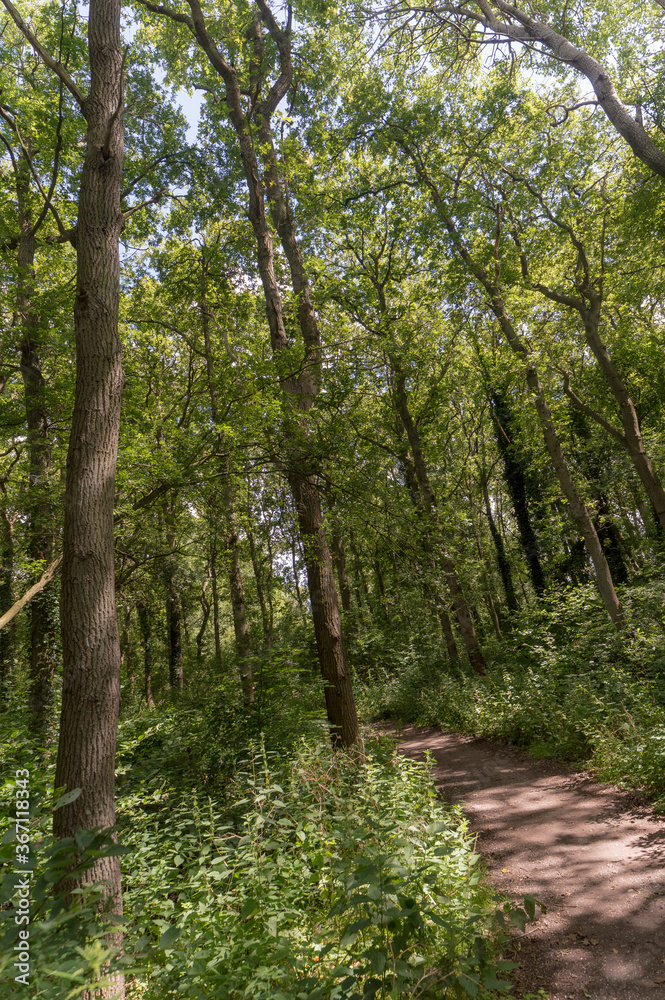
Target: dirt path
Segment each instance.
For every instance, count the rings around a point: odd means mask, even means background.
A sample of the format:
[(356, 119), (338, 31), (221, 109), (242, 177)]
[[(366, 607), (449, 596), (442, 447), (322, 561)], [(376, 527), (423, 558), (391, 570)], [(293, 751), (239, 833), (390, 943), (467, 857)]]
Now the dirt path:
[(532, 892), (549, 907), (547, 915), (528, 927), (517, 958), (522, 967), (512, 974), (517, 997), (543, 989), (552, 1000), (665, 1000), (665, 824), (655, 819), (648, 808), (616, 789), (598, 784), (556, 762), (535, 762), (502, 744), (426, 729), (403, 729), (400, 746), (405, 755), (421, 758), (426, 749), (436, 758), (435, 779), (447, 800), (464, 804), (494, 886), (517, 897)]

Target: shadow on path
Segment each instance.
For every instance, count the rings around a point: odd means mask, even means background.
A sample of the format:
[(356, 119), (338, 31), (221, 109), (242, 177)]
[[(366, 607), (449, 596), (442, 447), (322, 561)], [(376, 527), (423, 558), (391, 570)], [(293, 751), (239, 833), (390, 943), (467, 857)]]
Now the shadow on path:
[(649, 809), (615, 788), (598, 784), (554, 761), (535, 761), (502, 744), (428, 729), (405, 728), (400, 735), (400, 751), (418, 760), (428, 750), (435, 759), (434, 779), (447, 801), (464, 804), (494, 887), (517, 898), (530, 892), (547, 905), (548, 914), (527, 928), (518, 957), (521, 967), (513, 976), (516, 994), (546, 990), (552, 1000), (665, 1000), (665, 824), (654, 818)]

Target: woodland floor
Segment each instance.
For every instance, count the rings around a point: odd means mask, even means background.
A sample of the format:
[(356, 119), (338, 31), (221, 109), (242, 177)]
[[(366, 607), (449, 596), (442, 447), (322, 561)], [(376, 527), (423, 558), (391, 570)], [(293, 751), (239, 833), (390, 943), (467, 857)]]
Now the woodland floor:
[(428, 749), (435, 759), (434, 779), (447, 801), (462, 803), (469, 818), (492, 885), (515, 898), (531, 892), (547, 906), (547, 915), (538, 918), (516, 944), (519, 968), (512, 973), (513, 991), (518, 997), (544, 989), (551, 1000), (665, 1000), (665, 823), (655, 818), (648, 805), (634, 795), (598, 783), (556, 761), (536, 761), (500, 743), (426, 729), (404, 728), (400, 734), (400, 750), (417, 759)]

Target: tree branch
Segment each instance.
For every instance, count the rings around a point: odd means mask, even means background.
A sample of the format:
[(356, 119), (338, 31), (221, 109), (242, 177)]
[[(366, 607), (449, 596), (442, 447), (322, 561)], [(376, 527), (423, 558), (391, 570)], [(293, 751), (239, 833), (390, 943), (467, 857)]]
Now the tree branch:
[(38, 581), (6, 612), (0, 618), (0, 629), (4, 628), (29, 602), (49, 584), (55, 575), (62, 560), (62, 554), (60, 554), (46, 569)]
[(65, 68), (50, 55), (43, 47), (10, 0), (2, 0), (3, 5), (10, 15), (18, 28), (42, 60), (59, 78), (67, 88), (78, 103), (85, 117), (85, 97)]

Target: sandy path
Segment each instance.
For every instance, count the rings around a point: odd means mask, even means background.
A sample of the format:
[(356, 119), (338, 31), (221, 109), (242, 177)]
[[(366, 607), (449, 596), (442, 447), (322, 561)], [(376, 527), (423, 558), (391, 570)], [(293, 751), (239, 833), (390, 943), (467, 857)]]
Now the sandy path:
[(418, 759), (428, 749), (436, 760), (434, 778), (448, 801), (462, 803), (471, 821), (493, 885), (515, 896), (532, 892), (548, 906), (547, 915), (528, 927), (517, 959), (522, 966), (512, 974), (516, 996), (544, 989), (552, 1000), (665, 1000), (665, 823), (655, 819), (648, 808), (610, 786), (602, 786), (556, 762), (534, 762), (506, 745), (428, 729), (405, 728), (400, 735), (400, 751)]

